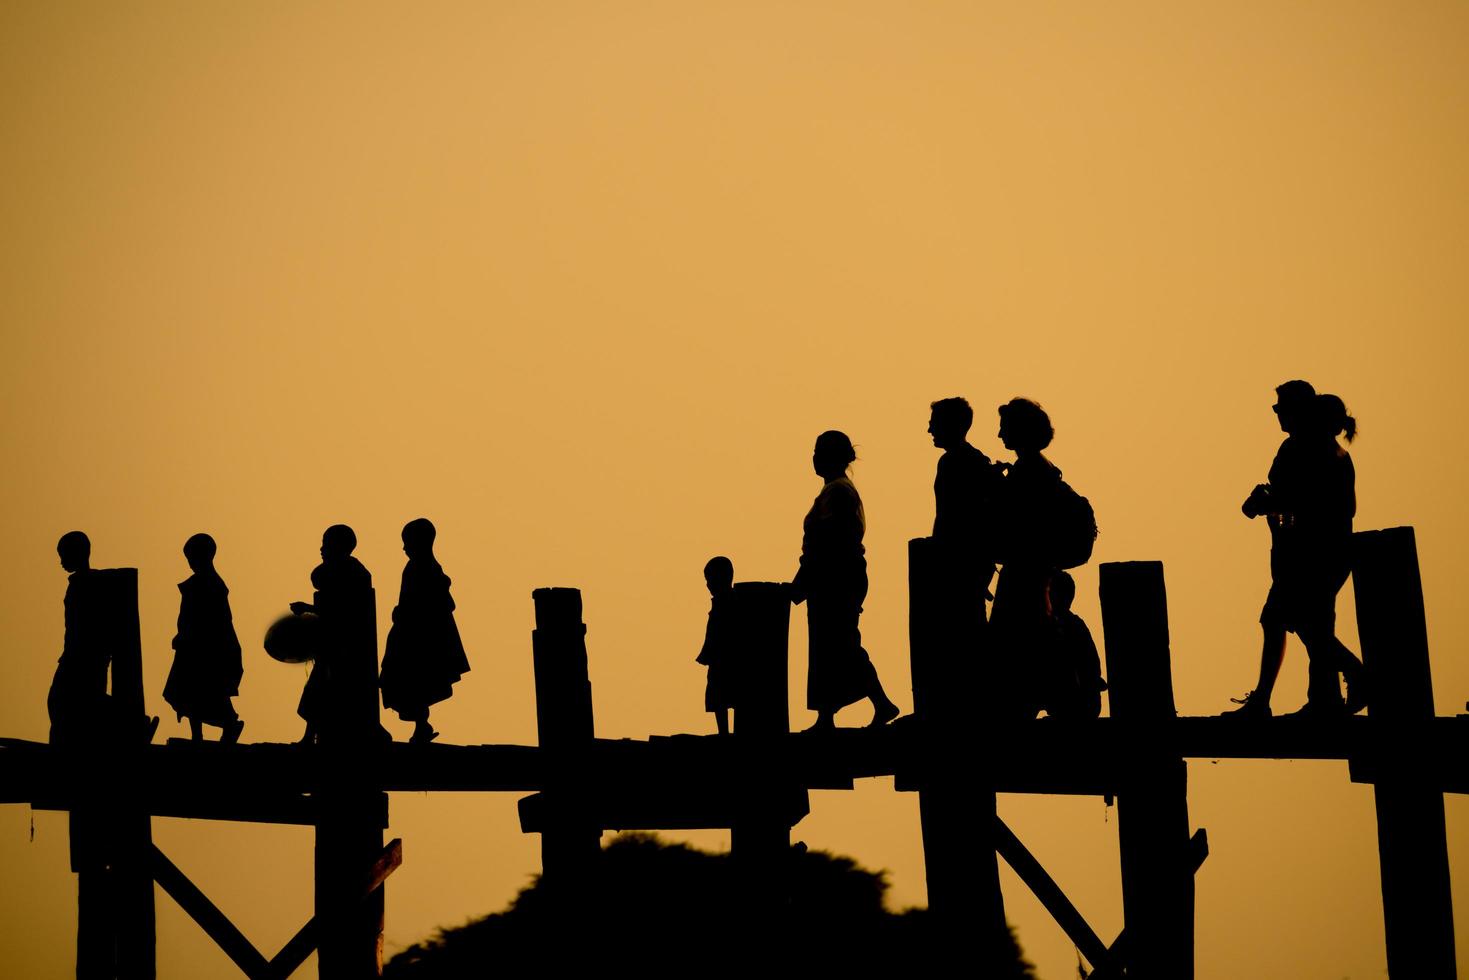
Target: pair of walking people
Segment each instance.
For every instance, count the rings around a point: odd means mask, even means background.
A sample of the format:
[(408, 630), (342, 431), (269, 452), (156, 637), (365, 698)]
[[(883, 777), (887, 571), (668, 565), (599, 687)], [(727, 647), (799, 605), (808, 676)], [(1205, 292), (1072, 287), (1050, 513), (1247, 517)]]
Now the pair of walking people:
[(348, 525), (332, 525), (323, 533), (320, 564), (312, 571), (313, 603), (293, 602), (290, 607), (294, 617), (320, 620), (303, 646), (313, 665), (297, 708), (306, 724), (302, 742), (387, 738), (375, 719), (373, 687), (381, 687), (382, 704), (416, 726), (408, 741), (423, 744), (439, 736), (429, 723), (431, 707), (451, 696), (453, 685), (470, 669), (454, 616), (455, 604), (450, 592), (451, 582), (432, 552), (437, 530), (429, 520), (421, 518), (406, 523), (401, 534), (406, 561), (379, 674), (377, 665), (371, 574), (353, 554), (358, 540)]

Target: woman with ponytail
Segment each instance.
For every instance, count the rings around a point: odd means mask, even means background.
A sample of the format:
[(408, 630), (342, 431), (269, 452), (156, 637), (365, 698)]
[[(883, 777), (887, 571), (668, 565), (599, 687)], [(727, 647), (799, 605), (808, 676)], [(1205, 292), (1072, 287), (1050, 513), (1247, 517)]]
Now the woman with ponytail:
[(897, 706), (887, 697), (860, 639), (859, 619), (868, 586), (864, 548), (865, 516), (860, 496), (847, 472), (856, 455), (848, 436), (832, 429), (817, 438), (811, 464), (825, 482), (805, 519), (799, 571), (791, 583), (791, 597), (796, 603), (807, 602), (809, 644), (808, 707), (818, 713), (812, 731), (831, 730), (838, 710), (867, 697), (875, 710), (870, 726), (882, 726), (900, 714)]
[[(1290, 381), (1278, 387), (1275, 411), (1286, 436), (1270, 469), (1268, 483), (1257, 486), (1241, 508), (1246, 517), (1265, 516), (1272, 535), (1271, 563), (1272, 583), (1261, 617), (1263, 641), (1258, 684), (1228, 715), (1241, 718), (1271, 716), (1270, 698), (1282, 663), (1287, 632), (1295, 632), (1307, 650), (1310, 665), (1307, 703), (1295, 714), (1314, 717), (1332, 717), (1359, 712), (1366, 704), (1362, 664), (1335, 635), (1335, 599), (1350, 572), (1350, 547), (1355, 504), (1355, 475), (1351, 457), (1337, 441), (1338, 434), (1352, 442), (1358, 428), (1339, 396), (1317, 393), (1307, 381)], [(1344, 674), (1348, 694), (1344, 704), (1339, 681)]]

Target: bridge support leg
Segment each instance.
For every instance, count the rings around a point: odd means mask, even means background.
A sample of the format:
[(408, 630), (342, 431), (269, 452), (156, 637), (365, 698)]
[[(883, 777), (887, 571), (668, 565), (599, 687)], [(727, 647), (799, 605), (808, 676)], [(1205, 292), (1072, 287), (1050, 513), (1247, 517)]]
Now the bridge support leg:
[(786, 588), (782, 583), (744, 582), (734, 585), (733, 602), (737, 676), (733, 731), (740, 749), (744, 804), (731, 829), (731, 853), (753, 895), (769, 895), (773, 882), (786, 883), (790, 842), (791, 794), (796, 791), (780, 775), (780, 744), (789, 731), (788, 673), (790, 602)]
[[(1134, 761), (1118, 791), (1119, 844), (1125, 925), (1128, 936), (1128, 977), (1142, 979), (1184, 980), (1193, 976), (1194, 884), (1190, 859), (1186, 766), (1181, 758), (1156, 754), (1142, 738), (1123, 740)], [(1111, 715), (1123, 725), (1142, 725), (1174, 717), (1166, 595), (1161, 562), (1106, 563), (1100, 566), (1100, 586)]]
[(973, 710), (985, 635), (984, 592), (972, 569), (965, 567), (931, 538), (917, 538), (909, 542), (910, 649), (914, 710), (921, 728), (923, 771), (918, 774), (920, 815), (929, 908), (944, 943), (954, 949), (975, 949), (977, 936), (980, 962), (994, 961), (991, 954), (1008, 949), (1009, 943), (992, 829), (996, 813), (995, 792), (974, 768), (979, 747)]
[(1435, 716), (1421, 582), (1413, 528), (1401, 527), (1354, 534), (1353, 577), (1363, 658), (1367, 670), (1376, 759), (1375, 795), (1388, 969), (1392, 977), (1451, 978), (1456, 976), (1454, 930), (1442, 790), (1423, 771), (1424, 760), (1409, 756), (1402, 746)]
[(539, 745), (547, 751), (549, 767), (546, 787), (547, 827), (542, 833), (542, 862), (547, 888), (569, 901), (585, 891), (585, 885), (593, 873), (600, 853), (601, 828), (581, 817), (587, 808), (577, 803), (585, 775), (584, 754), (594, 739), (592, 700), (580, 591), (573, 588), (544, 588), (533, 591), (536, 626), (532, 636)]

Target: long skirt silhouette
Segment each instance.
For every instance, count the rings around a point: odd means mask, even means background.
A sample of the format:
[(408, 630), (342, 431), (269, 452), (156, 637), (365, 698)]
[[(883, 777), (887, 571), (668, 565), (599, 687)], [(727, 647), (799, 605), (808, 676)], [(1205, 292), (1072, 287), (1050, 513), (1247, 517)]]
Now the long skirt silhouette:
[(437, 563), (414, 559), (405, 566), (399, 603), (393, 613), (393, 624), (387, 637), (380, 678), (383, 706), (397, 712), (403, 720), (416, 722), (427, 718), (430, 706), (450, 698), (454, 685), (470, 668), (453, 613), (456, 606), (449, 592), (450, 581)]
[(181, 599), (177, 633), (173, 640), (174, 660), (163, 691), (163, 697), (181, 719), (186, 717), (204, 723), (223, 726), (234, 722), (237, 716), (230, 699), (237, 695), (243, 671), (240, 644), (233, 626), (227, 587), (217, 574), (197, 573), (179, 585)]
[(833, 712), (868, 697), (873, 689), (875, 670), (862, 644), (859, 620), (868, 585), (865, 564), (830, 578), (808, 583), (807, 609), (809, 648), (807, 707), (818, 712)]

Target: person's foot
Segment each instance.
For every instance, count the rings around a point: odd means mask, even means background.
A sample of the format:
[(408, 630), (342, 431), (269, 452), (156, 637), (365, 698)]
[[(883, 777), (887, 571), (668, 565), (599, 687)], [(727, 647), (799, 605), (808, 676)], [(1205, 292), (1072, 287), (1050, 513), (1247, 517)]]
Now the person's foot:
[(242, 719), (237, 718), (232, 722), (223, 728), (220, 740), (221, 744), (233, 744), (237, 743), (244, 727), (244, 723)]
[(1239, 720), (1262, 719), (1270, 718), (1273, 712), (1267, 700), (1258, 696), (1258, 691), (1251, 691), (1242, 698), (1237, 699), (1231, 698), (1231, 702), (1239, 706), (1222, 712), (1220, 716)]
[(1339, 700), (1318, 699), (1314, 701), (1309, 700), (1300, 708), (1281, 717), (1315, 721), (1326, 721), (1348, 717), (1347, 705)]
[(901, 712), (897, 705), (890, 701), (875, 708), (874, 715), (867, 727), (872, 728), (882, 727), (898, 717)]
[(817, 720), (813, 725), (802, 731), (805, 733), (825, 733), (835, 731), (834, 719), (825, 717), (819, 716)]
[(427, 726), (415, 728), (415, 730), (409, 738), (409, 744), (426, 744), (437, 738), (440, 733)]

